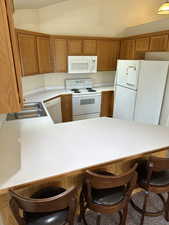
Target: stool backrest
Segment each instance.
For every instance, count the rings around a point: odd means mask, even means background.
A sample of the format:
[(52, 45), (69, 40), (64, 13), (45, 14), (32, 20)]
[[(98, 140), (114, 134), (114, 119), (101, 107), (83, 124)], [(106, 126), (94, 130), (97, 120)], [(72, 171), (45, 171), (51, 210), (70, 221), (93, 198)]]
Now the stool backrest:
[(61, 210), (70, 207), (71, 200), (75, 195), (75, 187), (73, 187), (69, 189), (60, 194), (57, 195), (49, 198), (37, 199), (30, 198), (28, 197), (24, 197), (18, 194), (14, 191), (13, 190), (9, 190), (9, 191), (11, 198), (10, 204), (13, 211), (15, 211), (14, 207), (16, 207), (16, 205), (21, 209), (26, 212), (35, 213), (52, 212)]
[(152, 169), (152, 171), (161, 171), (168, 170), (169, 168), (169, 158), (152, 157), (151, 157), (149, 158), (148, 167), (151, 167)]
[(99, 189), (113, 188), (116, 187), (123, 186), (129, 183), (132, 179), (135, 174), (135, 171), (137, 167), (137, 164), (135, 164), (130, 170), (125, 173), (121, 175), (115, 176), (109, 176), (97, 174), (98, 173), (87, 170), (86, 173), (86, 182), (89, 182), (92, 188)]

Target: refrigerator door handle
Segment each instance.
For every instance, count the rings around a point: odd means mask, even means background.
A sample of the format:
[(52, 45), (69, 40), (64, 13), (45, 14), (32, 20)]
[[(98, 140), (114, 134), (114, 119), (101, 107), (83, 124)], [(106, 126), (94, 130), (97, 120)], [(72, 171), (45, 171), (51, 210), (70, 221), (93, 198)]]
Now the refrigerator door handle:
[(136, 85), (129, 83), (125, 83), (129, 86), (135, 87), (134, 86)]

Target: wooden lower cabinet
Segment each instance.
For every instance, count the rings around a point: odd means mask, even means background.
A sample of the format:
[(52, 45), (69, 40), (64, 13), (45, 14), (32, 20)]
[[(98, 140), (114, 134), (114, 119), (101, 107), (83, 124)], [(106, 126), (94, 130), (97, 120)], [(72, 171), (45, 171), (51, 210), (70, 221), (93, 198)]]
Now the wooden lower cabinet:
[(72, 121), (72, 94), (67, 94), (69, 95), (62, 95), (61, 98), (61, 104), (62, 118), (62, 122), (67, 122)]
[(100, 116), (103, 117), (112, 117), (113, 112), (114, 98), (114, 91), (104, 91), (102, 92), (101, 103), (101, 111)]

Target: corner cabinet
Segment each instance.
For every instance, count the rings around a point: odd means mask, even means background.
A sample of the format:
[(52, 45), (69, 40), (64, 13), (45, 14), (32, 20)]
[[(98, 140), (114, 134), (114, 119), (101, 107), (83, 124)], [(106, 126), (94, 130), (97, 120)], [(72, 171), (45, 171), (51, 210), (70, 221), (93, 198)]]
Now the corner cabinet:
[(119, 54), (120, 46), (120, 41), (104, 40), (98, 40), (97, 43), (97, 47), (98, 65), (98, 71), (111, 71), (116, 69), (116, 65)]
[(120, 59), (135, 59), (135, 40), (123, 40), (122, 39), (121, 44)]
[(20, 111), (22, 104), (22, 98), (21, 75), (21, 69), (19, 59), (17, 44), (12, 15), (13, 11), (11, 1), (5, 0), (0, 0), (0, 25), (1, 29), (0, 36), (0, 50), (1, 48), (0, 55), (0, 113), (10, 113)]

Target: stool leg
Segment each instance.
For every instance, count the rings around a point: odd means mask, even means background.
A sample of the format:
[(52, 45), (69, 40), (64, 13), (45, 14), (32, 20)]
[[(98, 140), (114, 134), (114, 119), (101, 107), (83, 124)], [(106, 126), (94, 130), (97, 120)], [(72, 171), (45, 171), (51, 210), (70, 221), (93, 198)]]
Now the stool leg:
[(96, 225), (100, 225), (101, 223), (101, 214), (99, 213), (97, 214)]
[(169, 193), (168, 191), (168, 196), (165, 207), (165, 218), (168, 222), (169, 220)]
[(128, 202), (126, 206), (123, 210), (123, 214), (122, 221), (121, 225), (126, 225), (128, 212)]
[(85, 215), (86, 209), (84, 205), (85, 203), (84, 197), (83, 193), (81, 193), (80, 198), (80, 214), (78, 220), (78, 222), (81, 222), (83, 219), (84, 224), (87, 225), (88, 225), (86, 220)]
[(140, 225), (143, 225), (145, 216), (146, 208), (149, 194), (148, 190), (147, 192), (146, 190), (145, 195), (143, 207), (143, 213), (141, 218), (141, 222)]

